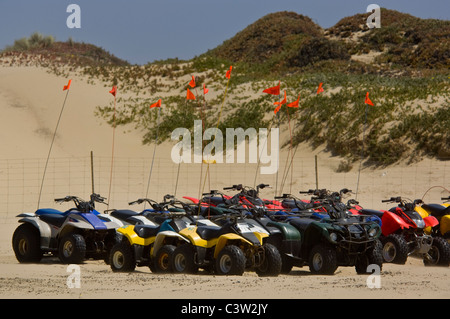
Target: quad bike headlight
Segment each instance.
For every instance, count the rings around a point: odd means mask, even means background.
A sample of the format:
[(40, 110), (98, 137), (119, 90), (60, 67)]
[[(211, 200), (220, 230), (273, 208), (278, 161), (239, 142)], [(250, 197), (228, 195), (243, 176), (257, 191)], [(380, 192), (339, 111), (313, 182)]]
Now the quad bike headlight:
[(338, 236), (336, 233), (330, 233), (330, 239), (335, 242), (337, 242)]
[(372, 228), (368, 233), (370, 237), (372, 237), (376, 236), (377, 232), (377, 229), (376, 228)]

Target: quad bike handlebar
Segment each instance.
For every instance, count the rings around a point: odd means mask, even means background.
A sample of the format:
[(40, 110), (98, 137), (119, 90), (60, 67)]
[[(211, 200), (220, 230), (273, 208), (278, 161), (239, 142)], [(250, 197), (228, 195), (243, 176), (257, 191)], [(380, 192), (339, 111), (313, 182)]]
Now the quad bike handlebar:
[(389, 199), (382, 200), (381, 202), (386, 203), (392, 202), (396, 202), (398, 203), (402, 201), (401, 197), (397, 196), (399, 197), (392, 197)]
[(338, 192), (333, 192), (329, 190), (325, 189), (310, 189), (307, 191), (299, 191), (300, 194), (307, 194), (316, 196), (319, 198), (325, 198), (330, 196), (335, 193), (339, 194), (341, 197), (343, 194), (352, 193), (352, 190), (351, 190), (347, 188), (343, 188)]
[(95, 202), (101, 203), (104, 204), (108, 204), (105, 202), (106, 198), (99, 195), (99, 194), (94, 193), (90, 195), (90, 200), (86, 201), (79, 197), (70, 195), (66, 196), (63, 198), (55, 198), (54, 201), (58, 203), (68, 202), (73, 201), (76, 207), (76, 209), (82, 212), (89, 212), (95, 209)]
[(390, 199), (382, 200), (381, 202), (387, 203), (390, 202), (394, 202), (402, 204), (408, 203), (409, 202), (415, 204), (419, 204), (424, 202), (420, 199), (411, 200), (406, 198), (402, 198), (401, 196), (396, 196), (398, 197), (391, 197)]
[(398, 197), (392, 197), (389, 199), (383, 200), (381, 201), (385, 203), (394, 202), (398, 203), (398, 205), (399, 207), (408, 211), (413, 211), (415, 207), (419, 204), (423, 203), (424, 202), (420, 199), (410, 200), (412, 199), (403, 198), (400, 196), (396, 196)]
[(450, 201), (450, 196), (446, 197), (442, 197), (441, 200), (446, 201)]
[(274, 196), (274, 199), (286, 199), (293, 198), (293, 195), (286, 193), (282, 194), (284, 195), (278, 196)]
[(147, 198), (141, 198), (131, 202), (129, 202), (129, 205), (140, 204), (144, 203), (142, 202), (147, 202), (154, 210), (161, 211), (165, 210), (167, 207), (175, 198), (173, 195), (167, 194), (163, 197), (163, 202), (159, 203), (151, 199)]

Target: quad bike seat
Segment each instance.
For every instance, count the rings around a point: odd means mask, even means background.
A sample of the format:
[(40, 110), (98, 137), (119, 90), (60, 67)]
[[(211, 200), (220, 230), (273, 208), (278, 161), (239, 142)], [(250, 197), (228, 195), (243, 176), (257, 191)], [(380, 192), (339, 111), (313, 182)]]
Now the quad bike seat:
[(41, 208), (43, 209), (38, 209), (35, 213), (36, 215), (53, 214), (62, 214), (64, 213), (60, 211), (55, 209), (49, 208)]
[(308, 218), (294, 218), (289, 221), (289, 223), (299, 230), (299, 231), (304, 232), (310, 224), (316, 220)]
[(139, 237), (143, 238), (147, 238), (156, 236), (160, 229), (160, 225), (156, 226), (150, 225), (135, 225), (134, 230)]
[(201, 238), (205, 240), (209, 240), (220, 237), (222, 235), (227, 233), (234, 232), (230, 227), (233, 223), (229, 221), (228, 221), (223, 224), (223, 225), (218, 227), (216, 226), (198, 226), (197, 228), (197, 232)]
[(121, 220), (126, 220), (130, 217), (138, 215), (138, 213), (134, 211), (130, 210), (122, 209), (124, 210), (115, 210), (110, 213), (110, 215)]
[(362, 209), (362, 214), (367, 215), (372, 215), (376, 216), (380, 218), (382, 218), (382, 217), (384, 213), (383, 211), (368, 209)]
[(60, 227), (62, 226), (66, 219), (66, 216), (61, 213), (59, 214), (53, 213), (49, 213), (51, 214), (43, 214), (39, 215), (39, 218), (43, 221), (47, 223), (55, 226)]
[(219, 196), (206, 196), (208, 197), (204, 197), (204, 202), (208, 204), (211, 204), (216, 206), (220, 204), (223, 204), (224, 202), (223, 198)]
[(202, 216), (206, 216), (210, 215), (215, 216), (221, 215), (227, 212), (227, 209), (224, 207), (218, 206), (220, 207), (209, 206), (205, 206), (207, 207), (201, 207), (201, 214)]
[(202, 239), (207, 240), (208, 240), (220, 237), (220, 235), (222, 235), (223, 234), (222, 227), (210, 226), (198, 226), (197, 228), (197, 232)]
[(423, 204), (422, 207), (423, 208), (426, 210), (431, 212), (431, 215), (437, 218), (440, 218), (448, 214), (450, 214), (450, 206), (448, 206), (448, 207), (437, 204)]

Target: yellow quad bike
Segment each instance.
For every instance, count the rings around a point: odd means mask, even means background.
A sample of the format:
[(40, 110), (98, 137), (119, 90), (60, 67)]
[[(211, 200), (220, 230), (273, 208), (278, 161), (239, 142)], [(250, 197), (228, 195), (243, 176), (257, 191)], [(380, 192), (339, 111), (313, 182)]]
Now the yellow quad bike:
[[(450, 248), (446, 250), (444, 249), (438, 249), (437, 251), (436, 247), (450, 245), (450, 205), (447, 201), (450, 201), (450, 196), (441, 198), (441, 200), (446, 201), (448, 203), (438, 204), (423, 204), (415, 207), (415, 211), (420, 214), (422, 218), (430, 216), (434, 216), (440, 223), (433, 227), (428, 226), (424, 230), (425, 233), (433, 237), (433, 246), (435, 249), (435, 254), (439, 254), (439, 252), (450, 251)], [(440, 257), (440, 259), (450, 261), (450, 256), (440, 256), (435, 256), (436, 259)], [(428, 253), (433, 257), (433, 251)]]
[[(270, 244), (264, 241), (270, 236), (263, 228), (256, 225), (250, 224), (243, 219), (240, 212), (228, 213), (220, 217), (223, 222), (215, 226), (191, 225), (178, 233), (188, 239), (190, 243), (184, 243), (176, 247), (170, 260), (171, 267), (175, 273), (196, 273), (199, 268), (203, 268), (209, 271), (214, 271), (219, 275), (242, 275), (245, 270), (254, 270), (260, 276), (277, 276), (281, 271), (281, 256), (277, 248)], [(214, 222), (218, 223), (217, 218)]]
[(423, 217), (426, 217), (430, 215), (435, 217), (439, 221), (439, 225), (431, 230), (431, 227), (426, 228), (425, 231), (429, 234), (433, 234), (442, 237), (446, 239), (450, 242), (450, 203), (448, 203), (450, 200), (450, 196), (448, 197), (444, 197), (440, 199), (448, 202), (441, 204), (425, 204), (416, 207), (416, 211)]
[(111, 269), (115, 272), (130, 272), (134, 271), (136, 266), (148, 266), (152, 272), (164, 273), (171, 272), (169, 262), (169, 258), (175, 247), (173, 244), (179, 241), (188, 242), (186, 238), (177, 233), (178, 231), (187, 227), (191, 222), (184, 220), (185, 212), (154, 212), (155, 219), (164, 220), (158, 225), (139, 224), (133, 225), (127, 225), (117, 229), (117, 232), (123, 236), (119, 243), (112, 247), (109, 256), (109, 261)]

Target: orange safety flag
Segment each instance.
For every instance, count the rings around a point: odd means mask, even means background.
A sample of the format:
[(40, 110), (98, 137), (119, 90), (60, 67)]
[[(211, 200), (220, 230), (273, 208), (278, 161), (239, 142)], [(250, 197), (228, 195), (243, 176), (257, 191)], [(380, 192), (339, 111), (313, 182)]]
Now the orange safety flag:
[(195, 78), (196, 77), (192, 76), (192, 79), (189, 83), (189, 87), (190, 85), (193, 89), (196, 85), (195, 82)]
[(318, 94), (322, 92), (324, 92), (323, 86), (322, 88), (323, 83), (321, 82), (319, 85), (317, 92), (317, 94)]
[(373, 102), (369, 99), (369, 92), (367, 92), (366, 95), (365, 100), (365, 104), (367, 104), (373, 106), (374, 106)]
[(110, 93), (115, 97), (116, 96), (117, 88), (116, 86), (113, 86), (111, 90), (108, 92)]
[(203, 85), (203, 92), (205, 96), (209, 91), (209, 89), (205, 87), (207, 86), (204, 84)]
[(63, 88), (63, 92), (65, 90), (69, 90), (71, 84), (71, 80), (69, 80), (67, 85), (64, 85)]
[(187, 88), (187, 94), (186, 99), (189, 100), (194, 100), (196, 99), (194, 94), (188, 89), (190, 88)]
[(275, 114), (280, 110), (281, 106), (287, 102), (286, 99), (286, 91), (284, 91), (284, 99), (280, 102), (275, 102), (274, 105), (278, 105), (274, 111)]
[(280, 81), (279, 84), (277, 86), (268, 88), (264, 90), (263, 89), (263, 93), (266, 93), (274, 95), (279, 95), (280, 93)]
[(232, 67), (231, 65), (229, 69), (226, 73), (226, 78), (230, 79), (231, 75)]
[(157, 107), (161, 107), (161, 100), (160, 98), (157, 102), (151, 105), (150, 104), (150, 108)]
[(289, 107), (298, 108), (299, 106), (300, 93), (298, 96), (298, 99), (295, 101), (288, 104), (287, 103), (287, 107)]

